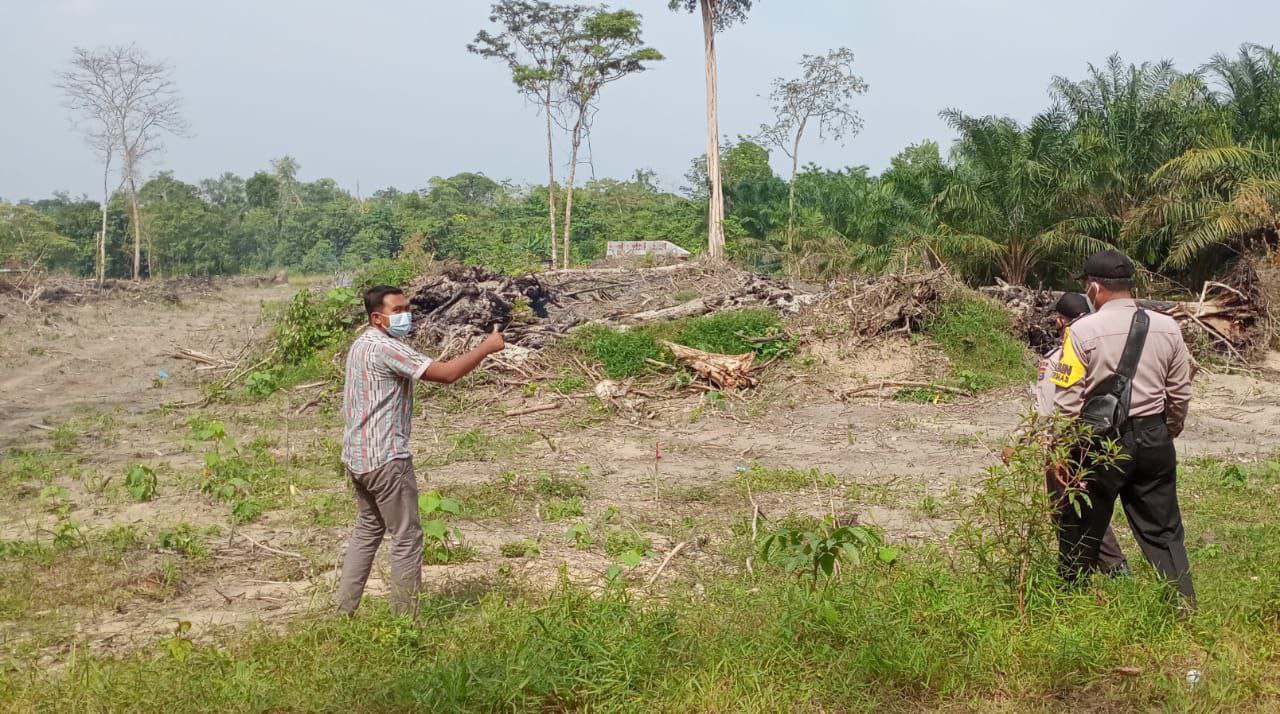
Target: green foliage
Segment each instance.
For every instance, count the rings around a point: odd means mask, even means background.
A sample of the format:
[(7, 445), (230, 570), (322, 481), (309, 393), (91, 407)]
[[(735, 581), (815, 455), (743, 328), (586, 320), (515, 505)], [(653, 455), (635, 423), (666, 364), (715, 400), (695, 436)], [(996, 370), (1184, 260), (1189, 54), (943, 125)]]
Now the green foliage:
[(456, 527), (449, 526), (446, 520), (448, 516), (460, 515), (462, 511), (460, 503), (455, 499), (441, 496), (437, 491), (419, 494), (419, 506), (424, 538), (424, 562), (431, 564), (443, 564), (451, 562), (461, 562), (471, 558), (474, 553), (462, 546), (461, 533)]
[(398, 287), (405, 285), (410, 279), (421, 273), (422, 266), (420, 262), (406, 258), (382, 258), (374, 261), (364, 266), (356, 275), (353, 282), (354, 293), (360, 295), (369, 288), (379, 285), (387, 285)]
[[(1128, 578), (1098, 578), (1086, 588), (1065, 590), (1049, 579), (1029, 582), (1022, 613), (1002, 576), (989, 576), (962, 551), (904, 545), (884, 564), (877, 544), (861, 551), (862, 566), (821, 569), (821, 598), (810, 593), (809, 567), (797, 567), (802, 579), (776, 577), (775, 567), (756, 559), (755, 572), (700, 573), (701, 589), (672, 587), (659, 597), (638, 598), (620, 583), (603, 590), (563, 583), (548, 590), (514, 591), (503, 586), (474, 598), (445, 592), (425, 597), (417, 627), (391, 615), (375, 598), (357, 618), (317, 618), (196, 638), (181, 660), (165, 644), (121, 655), (78, 655), (61, 667), (17, 667), (0, 674), (0, 694), (11, 707), (27, 710), (236, 711), (246, 707), (271, 710), (538, 710), (550, 707), (605, 711), (642, 709), (664, 711), (881, 711), (992, 708), (1035, 712), (1065, 697), (1090, 697), (1091, 706), (1112, 711), (1267, 711), (1280, 679), (1271, 657), (1280, 615), (1280, 586), (1270, 574), (1280, 571), (1280, 527), (1272, 517), (1280, 502), (1280, 461), (1272, 458), (1241, 466), (1247, 477), (1239, 489), (1220, 489), (1221, 462), (1190, 462), (1180, 479), (1195, 577), (1202, 596), (1199, 611), (1180, 621), (1170, 606), (1165, 588), (1144, 567)], [(9, 576), (36, 570), (28, 561), (0, 561), (0, 613), (23, 612)], [(1026, 472), (1027, 488), (1043, 491), (1042, 473)], [(1203, 672), (1198, 686), (1188, 687), (1186, 673), (1191, 666)], [(1215, 542), (1197, 545), (1197, 535), (1212, 531)], [(821, 533), (823, 525), (784, 524)], [(1117, 673), (1119, 667), (1137, 668), (1138, 677)]]
[(260, 439), (243, 446), (225, 433), (222, 423), (196, 415), (187, 420), (193, 436), (212, 443), (212, 447), (205, 452), (200, 491), (214, 501), (229, 503), (233, 522), (244, 523), (254, 520), (284, 497), (284, 469), (268, 451), (268, 443)]
[(753, 461), (748, 467), (738, 467), (736, 475), (737, 482), (745, 489), (749, 486), (752, 491), (792, 491), (812, 487), (816, 485), (834, 486), (838, 480), (833, 474), (823, 473), (817, 468), (805, 470), (784, 467), (780, 468), (767, 467), (757, 461)]
[(500, 553), (503, 557), (512, 558), (531, 558), (536, 557), (540, 554), (540, 550), (536, 541), (528, 539), (506, 542), (500, 546)]
[(944, 302), (937, 313), (926, 322), (925, 333), (939, 344), (950, 361), (954, 382), (960, 387), (970, 391), (977, 391), (1030, 381), (1033, 376), (1033, 363), (1024, 343), (1013, 335), (1009, 314), (1002, 306), (984, 298), (962, 294)]
[[(820, 530), (801, 530), (782, 526), (766, 537), (761, 546), (761, 559), (779, 565), (786, 573), (809, 575), (811, 587), (816, 588), (820, 576), (833, 577), (839, 564), (855, 567), (862, 563), (864, 551), (880, 545), (881, 540), (874, 531), (864, 526), (835, 526), (828, 518)], [(876, 556), (881, 562), (892, 563), (897, 559), (897, 551), (891, 548), (877, 547)]]
[(180, 523), (174, 526), (160, 529), (156, 537), (156, 546), (162, 549), (174, 551), (192, 560), (200, 561), (212, 554), (204, 533), (188, 523)]
[(572, 345), (600, 363), (606, 376), (612, 379), (619, 379), (652, 371), (652, 365), (646, 361), (650, 359), (662, 361), (667, 353), (650, 330), (639, 328), (621, 331), (606, 325), (597, 324), (584, 327), (573, 333)]
[(541, 471), (537, 474), (534, 486), (535, 490), (539, 495), (550, 498), (563, 499), (579, 499), (587, 496), (587, 488), (581, 479), (565, 476), (548, 471)]
[(574, 497), (566, 499), (551, 499), (542, 506), (542, 516), (545, 521), (554, 522), (566, 520), (583, 515), (583, 506), (580, 498)]
[(347, 337), (350, 330), (362, 322), (361, 302), (356, 292), (349, 288), (332, 288), (317, 299), (310, 291), (300, 291), (295, 295), (275, 329), (275, 333), (280, 360), (284, 365), (295, 366), (303, 364), (314, 358), (317, 351), (336, 349)]
[[(676, 328), (674, 342), (679, 344), (709, 352), (735, 355), (755, 351), (762, 357), (768, 357), (793, 349), (795, 340), (784, 336), (784, 327), (776, 312), (768, 309), (746, 309), (725, 311), (687, 320)], [(764, 342), (752, 342), (750, 338), (780, 337), (780, 339)]]
[(125, 487), (133, 499), (137, 501), (151, 501), (156, 494), (158, 481), (155, 473), (151, 468), (144, 465), (138, 465), (131, 468), (127, 473), (125, 479)]
[(637, 554), (641, 556), (650, 552), (652, 545), (650, 539), (630, 529), (620, 528), (613, 528), (607, 534), (603, 543), (604, 552), (612, 557), (620, 558), (628, 554)]

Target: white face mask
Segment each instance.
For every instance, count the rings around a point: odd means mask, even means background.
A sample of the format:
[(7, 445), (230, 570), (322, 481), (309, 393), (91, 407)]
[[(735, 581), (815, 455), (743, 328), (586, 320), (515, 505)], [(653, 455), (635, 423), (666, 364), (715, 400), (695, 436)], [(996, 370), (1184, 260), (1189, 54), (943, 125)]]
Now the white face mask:
[(1084, 294), (1090, 308), (1090, 312), (1094, 312), (1097, 308), (1092, 294), (1091, 293), (1091, 289), (1097, 287), (1097, 284), (1091, 282), (1086, 284)]
[(412, 315), (409, 311), (390, 315), (387, 331), (389, 335), (399, 338), (408, 335), (412, 327)]

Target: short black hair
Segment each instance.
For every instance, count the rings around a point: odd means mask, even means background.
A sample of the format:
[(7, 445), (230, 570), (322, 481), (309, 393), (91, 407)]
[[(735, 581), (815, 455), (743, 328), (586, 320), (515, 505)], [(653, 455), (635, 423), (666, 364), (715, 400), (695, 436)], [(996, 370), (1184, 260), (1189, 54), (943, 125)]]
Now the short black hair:
[(1070, 320), (1073, 320), (1090, 312), (1090, 307), (1088, 301), (1083, 294), (1076, 293), (1064, 293), (1055, 304), (1054, 308), (1057, 313)]
[(1110, 291), (1114, 292), (1123, 291), (1131, 291), (1135, 284), (1133, 278), (1109, 278), (1090, 275), (1086, 275), (1085, 282), (1093, 282), (1098, 284)]
[(370, 316), (383, 307), (385, 298), (388, 295), (404, 294), (403, 290), (397, 287), (386, 285), (378, 285), (370, 288), (363, 293), (363, 300), (367, 315)]

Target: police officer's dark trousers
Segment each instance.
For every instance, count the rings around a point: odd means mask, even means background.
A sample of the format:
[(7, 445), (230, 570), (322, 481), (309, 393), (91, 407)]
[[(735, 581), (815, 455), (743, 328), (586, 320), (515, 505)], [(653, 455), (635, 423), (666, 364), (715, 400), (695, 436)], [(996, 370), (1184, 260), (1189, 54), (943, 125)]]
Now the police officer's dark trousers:
[(1193, 603), (1195, 598), (1184, 541), (1184, 530), (1176, 493), (1176, 451), (1162, 416), (1132, 418), (1125, 426), (1118, 438), (1124, 458), (1111, 465), (1091, 465), (1085, 457), (1090, 473), (1086, 480), (1089, 504), (1080, 503), (1080, 513), (1069, 507), (1060, 512), (1059, 525), (1060, 566), (1064, 579), (1073, 580), (1083, 572), (1097, 567), (1101, 542), (1112, 516), (1115, 500), (1119, 496), (1134, 535), (1147, 558), (1163, 577), (1172, 583), (1184, 597)]

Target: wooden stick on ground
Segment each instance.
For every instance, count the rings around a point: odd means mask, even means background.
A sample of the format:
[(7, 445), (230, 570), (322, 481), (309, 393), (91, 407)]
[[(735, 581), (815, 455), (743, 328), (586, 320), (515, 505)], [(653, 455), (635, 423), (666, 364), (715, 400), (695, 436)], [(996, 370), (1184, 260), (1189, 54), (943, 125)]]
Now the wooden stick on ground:
[(504, 416), (509, 417), (521, 416), (556, 409), (560, 407), (562, 402), (558, 401), (552, 403), (511, 410), (505, 412)]
[(240, 532), (233, 533), (239, 536), (253, 545), (265, 551), (280, 555), (299, 559), (310, 562), (310, 558), (294, 552), (281, 550), (267, 546)]
[(646, 586), (652, 586), (673, 558), (683, 550), (688, 543), (687, 541), (682, 541), (675, 546), (667, 555), (659, 566), (647, 581)]

